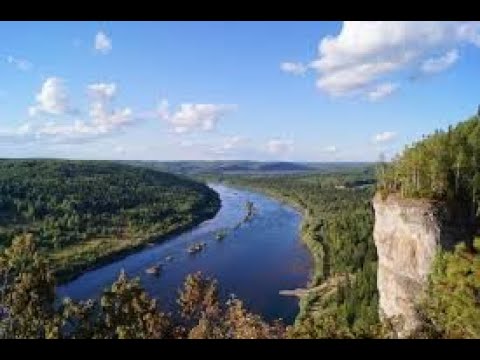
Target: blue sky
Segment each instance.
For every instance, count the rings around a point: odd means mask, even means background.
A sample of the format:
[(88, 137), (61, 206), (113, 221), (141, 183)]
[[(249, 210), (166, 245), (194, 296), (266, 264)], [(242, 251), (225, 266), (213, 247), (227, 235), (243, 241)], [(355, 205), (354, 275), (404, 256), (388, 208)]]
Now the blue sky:
[(233, 159), (306, 161), (375, 161), (383, 151), (389, 158), (409, 143), (438, 128), (444, 128), (474, 114), (480, 101), (480, 23), (476, 22), (0, 22), (0, 157), (55, 157), (89, 159), (143, 159), (156, 160)]

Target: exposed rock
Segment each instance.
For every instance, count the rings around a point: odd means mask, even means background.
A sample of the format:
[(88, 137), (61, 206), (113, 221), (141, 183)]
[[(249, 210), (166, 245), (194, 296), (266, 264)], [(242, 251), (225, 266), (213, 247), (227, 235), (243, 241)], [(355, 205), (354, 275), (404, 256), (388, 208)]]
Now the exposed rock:
[(376, 245), (378, 257), (378, 266), (377, 283), (379, 294), (379, 309), (381, 318), (399, 318), (403, 320), (397, 334), (401, 337), (406, 336), (418, 327), (419, 321), (415, 309), (415, 305), (425, 289), (435, 255), (440, 248), (451, 249), (457, 242), (472, 238), (470, 221), (471, 217), (464, 208), (421, 199), (402, 199), (392, 194), (386, 199), (382, 199), (378, 193), (373, 200), (375, 212), (374, 241)]

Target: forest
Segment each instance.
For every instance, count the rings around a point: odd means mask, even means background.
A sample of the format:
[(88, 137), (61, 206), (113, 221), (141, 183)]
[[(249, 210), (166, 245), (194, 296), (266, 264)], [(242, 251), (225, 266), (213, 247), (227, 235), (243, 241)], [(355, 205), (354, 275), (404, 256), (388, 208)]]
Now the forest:
[(417, 198), (437, 200), (455, 201), (465, 203), (476, 213), (480, 197), (480, 116), (475, 116), (454, 126), (449, 126), (447, 130), (438, 130), (407, 147), (395, 158), (389, 163), (383, 163), (378, 166), (378, 187), (385, 194), (395, 193), (407, 198)]
[(219, 210), (220, 202), (217, 194), (207, 186), (183, 177), (157, 171), (109, 162), (94, 161), (38, 160), (0, 160), (0, 249), (9, 245), (16, 235), (30, 233), (35, 237), (41, 250), (48, 253), (58, 276), (63, 279), (73, 276), (89, 266), (107, 261), (117, 255), (183, 230), (213, 216)]
[[(300, 311), (294, 324), (286, 327), (281, 321), (266, 322), (260, 315), (250, 312), (239, 298), (220, 299), (219, 295), (221, 287), (215, 280), (198, 273), (188, 275), (178, 294), (176, 311), (167, 313), (162, 310), (161, 305), (144, 290), (139, 280), (120, 273), (117, 280), (103, 291), (97, 299), (78, 301), (67, 298), (61, 299), (56, 295), (56, 286), (61, 277), (54, 255), (83, 244), (82, 237), (56, 246), (33, 225), (45, 218), (36, 213), (35, 222), (21, 212), (12, 211), (12, 207), (4, 207), (4, 220), (8, 215), (19, 232), (11, 232), (12, 239), (5, 239), (0, 254), (0, 338), (119, 338), (179, 339), (194, 338), (228, 339), (259, 338), (287, 339), (294, 338), (396, 338), (394, 327), (391, 321), (379, 321), (376, 281), (377, 259), (372, 237), (373, 216), (371, 201), (375, 188), (372, 166), (340, 172), (275, 176), (219, 176), (224, 181), (235, 186), (252, 188), (287, 202), (305, 212), (301, 235), (315, 260), (314, 272), (307, 295), (300, 299)], [(480, 258), (460, 244), (453, 253), (440, 252), (437, 257), (424, 300), (417, 306), (424, 323), (411, 338), (480, 338), (478, 296), (480, 288)], [(184, 203), (202, 193), (203, 187), (189, 180), (145, 169), (131, 174), (131, 169), (122, 165), (108, 163), (15, 161), (10, 164), (11, 175), (2, 171), (2, 186), (18, 184), (18, 190), (7, 193), (13, 204), (27, 202), (28, 196), (21, 192), (23, 182), (53, 183), (69, 201), (82, 199), (80, 188), (92, 191), (86, 179), (103, 189), (104, 194), (121, 194), (122, 183), (139, 184), (128, 198), (134, 204), (135, 196), (142, 197), (142, 186), (165, 186), (164, 194), (168, 199), (169, 189), (185, 186), (182, 193)], [(207, 194), (190, 203), (192, 208), (201, 201), (212, 206), (216, 204)], [(110, 228), (123, 224), (114, 222), (123, 218), (111, 216)], [(141, 231), (151, 224), (132, 221)], [(96, 213), (85, 205), (80, 213)], [(169, 202), (172, 209), (178, 209), (181, 203)], [(105, 198), (108, 204), (115, 203), (113, 198)], [(161, 195), (156, 194), (153, 198), (160, 202)], [(474, 246), (480, 251), (480, 240)], [(198, 189), (190, 194), (186, 189)], [(120, 215), (127, 207), (117, 210)], [(49, 193), (46, 184), (43, 191)]]

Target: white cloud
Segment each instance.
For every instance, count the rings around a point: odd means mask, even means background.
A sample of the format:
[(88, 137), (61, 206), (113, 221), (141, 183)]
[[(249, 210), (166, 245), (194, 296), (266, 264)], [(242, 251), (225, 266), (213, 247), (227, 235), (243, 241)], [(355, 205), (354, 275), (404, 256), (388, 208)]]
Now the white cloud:
[(337, 152), (338, 148), (337, 150), (337, 147), (332, 145), (333, 146), (328, 146), (324, 148), (324, 152), (330, 153), (334, 153)]
[(186, 133), (194, 130), (207, 131), (213, 130), (215, 127), (217, 122), (227, 113), (237, 108), (236, 105), (220, 104), (181, 104), (179, 108), (176, 112), (170, 113), (168, 101), (164, 99), (160, 103), (157, 112), (160, 118), (168, 122), (172, 126), (175, 133)]
[(308, 68), (308, 67), (303, 64), (299, 62), (284, 62), (280, 64), (280, 68), (282, 71), (296, 75), (304, 75)]
[(18, 69), (22, 71), (28, 71), (32, 69), (33, 65), (32, 63), (25, 59), (17, 58), (10, 55), (11, 56), (7, 56), (6, 59), (7, 63), (8, 63), (14, 66)]
[(90, 95), (95, 98), (102, 101), (112, 99), (116, 93), (117, 88), (115, 83), (96, 83), (88, 86), (87, 89)]
[(104, 32), (100, 31), (96, 34), (95, 38), (94, 45), (95, 50), (103, 54), (108, 54), (112, 49), (112, 41)]
[(98, 102), (91, 105), (90, 114), (92, 120), (92, 124), (101, 132), (107, 132), (113, 129), (121, 126), (131, 122), (132, 118), (132, 110), (128, 107), (121, 109), (108, 110), (105, 103)]
[(392, 83), (384, 83), (377, 86), (367, 94), (369, 100), (373, 102), (377, 101), (386, 97), (390, 95), (398, 89), (398, 84)]
[(452, 66), (458, 59), (459, 57), (458, 51), (455, 49), (449, 51), (442, 56), (438, 57), (433, 57), (428, 59), (423, 62), (421, 68), (422, 72), (427, 73), (437, 73), (445, 70)]
[(292, 140), (276, 139), (271, 139), (267, 142), (266, 147), (268, 152), (272, 154), (283, 154), (291, 152), (293, 149), (294, 142)]
[(69, 98), (63, 79), (55, 77), (49, 77), (44, 82), (39, 93), (35, 95), (36, 104), (29, 108), (29, 114), (33, 116), (39, 113), (44, 113), (56, 115), (61, 115), (71, 110), (69, 103)]
[(395, 132), (389, 131), (385, 131), (374, 136), (372, 141), (377, 144), (383, 143), (387, 143), (395, 139), (397, 135)]
[[(110, 105), (112, 99), (116, 93), (117, 89), (116, 84), (95, 83), (87, 86), (87, 91), (91, 98), (90, 106), (88, 119), (76, 119), (71, 122), (56, 122), (50, 121), (33, 125), (29, 123), (23, 125), (16, 130), (8, 132), (10, 136), (29, 135), (37, 139), (43, 139), (56, 142), (69, 141), (85, 141), (90, 140), (99, 136), (108, 135), (122, 129), (133, 122), (134, 118), (132, 109), (128, 107), (116, 109), (112, 109)], [(66, 92), (61, 82), (55, 78), (48, 78), (37, 97), (37, 105), (31, 108), (35, 114), (40, 111), (52, 114), (64, 114), (68, 108), (68, 103), (65, 96)]]
[(91, 119), (91, 131), (95, 133), (107, 133), (132, 121), (132, 110), (128, 108), (109, 110), (108, 108), (111, 101), (116, 94), (117, 90), (117, 87), (115, 83), (95, 83), (87, 86), (87, 90), (92, 99), (89, 112)]
[[(480, 22), (390, 21), (345, 21), (339, 34), (335, 36), (327, 36), (321, 40), (318, 50), (318, 58), (309, 65), (318, 72), (317, 87), (333, 96), (346, 95), (362, 91), (373, 82), (390, 73), (416, 65), (420, 61), (443, 49), (463, 43), (470, 43), (480, 47)], [(448, 59), (453, 64), (455, 57), (452, 53)]]

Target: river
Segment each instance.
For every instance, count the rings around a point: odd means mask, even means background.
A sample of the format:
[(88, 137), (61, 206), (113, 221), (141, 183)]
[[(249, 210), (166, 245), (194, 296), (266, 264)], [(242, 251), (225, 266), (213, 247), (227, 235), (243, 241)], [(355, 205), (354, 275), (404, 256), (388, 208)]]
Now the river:
[[(298, 311), (298, 298), (279, 295), (279, 290), (292, 289), (306, 286), (311, 274), (312, 260), (307, 248), (300, 240), (300, 225), (302, 217), (298, 211), (278, 201), (261, 194), (249, 191), (236, 189), (220, 184), (208, 184), (220, 195), (222, 206), (216, 216), (193, 229), (107, 265), (88, 272), (57, 289), (57, 294), (78, 300), (98, 297), (102, 290), (116, 279), (123, 268), (130, 277), (138, 276), (149, 294), (159, 299), (160, 307), (164, 310), (170, 311), (174, 309), (177, 292), (187, 274), (199, 271), (218, 280), (223, 298), (232, 293), (243, 300), (248, 309), (262, 315), (267, 321), (279, 318), (291, 325)], [(235, 228), (246, 216), (246, 201), (254, 202), (255, 213), (251, 220)], [(203, 251), (193, 254), (187, 252), (188, 245), (203, 241), (207, 244)], [(145, 269), (162, 262), (162, 270), (159, 276), (147, 274)], [(217, 240), (216, 235), (221, 229), (227, 229), (227, 235), (221, 240)]]

